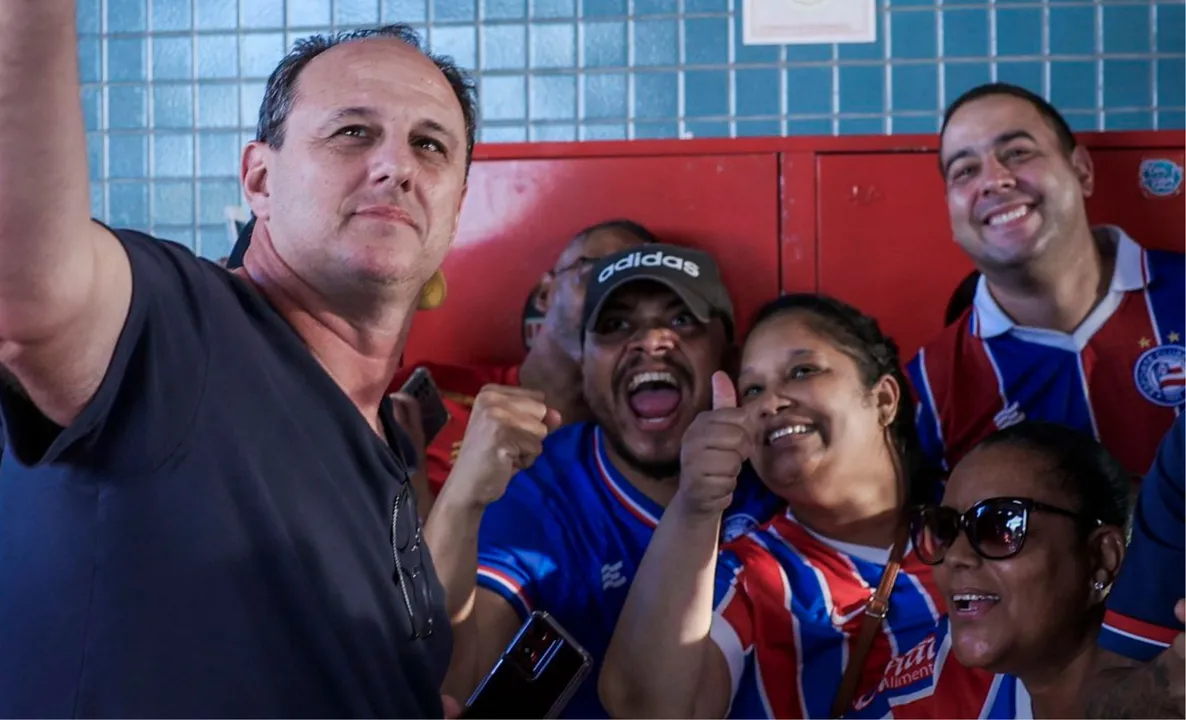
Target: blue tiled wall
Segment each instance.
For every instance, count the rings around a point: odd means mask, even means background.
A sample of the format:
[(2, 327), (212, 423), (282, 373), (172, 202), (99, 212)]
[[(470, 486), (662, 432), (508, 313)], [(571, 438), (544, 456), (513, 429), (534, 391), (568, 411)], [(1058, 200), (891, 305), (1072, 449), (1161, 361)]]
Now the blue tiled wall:
[(994, 78), (1022, 84), (1046, 95), (1081, 129), (1186, 128), (1186, 0), (880, 0), (878, 41), (869, 45), (747, 46), (741, 43), (740, 0), (78, 0), (82, 97), (89, 134), (93, 210), (97, 216), (190, 243), (208, 257), (226, 253), (223, 207), (239, 203), (238, 150), (251, 137), (266, 76), (295, 38), (311, 33), (399, 20), (420, 26), (431, 47), (476, 70), (481, 93), (481, 140), (494, 141), (935, 132), (941, 108), (964, 89)]

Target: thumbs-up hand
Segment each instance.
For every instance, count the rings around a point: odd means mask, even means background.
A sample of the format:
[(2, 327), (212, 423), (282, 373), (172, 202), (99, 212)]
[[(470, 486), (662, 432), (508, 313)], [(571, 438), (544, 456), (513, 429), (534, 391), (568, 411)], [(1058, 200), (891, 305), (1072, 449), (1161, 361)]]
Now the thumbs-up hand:
[(712, 410), (700, 413), (687, 430), (681, 443), (681, 471), (679, 488), (671, 505), (681, 511), (698, 514), (720, 514), (729, 506), (743, 463), (753, 454), (756, 435), (755, 418), (751, 410), (738, 407), (737, 391), (726, 373), (718, 371), (712, 376), (713, 404)]

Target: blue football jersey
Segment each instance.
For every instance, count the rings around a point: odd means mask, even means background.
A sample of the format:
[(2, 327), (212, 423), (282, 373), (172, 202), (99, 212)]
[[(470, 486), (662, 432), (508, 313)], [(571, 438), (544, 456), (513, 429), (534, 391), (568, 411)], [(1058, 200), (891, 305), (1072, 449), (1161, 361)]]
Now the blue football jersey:
[[(608, 717), (598, 698), (596, 679), (630, 586), (664, 508), (640, 492), (619, 473), (607, 456), (603, 432), (594, 423), (578, 423), (558, 429), (545, 440), (543, 453), (530, 468), (515, 475), (505, 495), (487, 509), (479, 532), (478, 585), (505, 597), (525, 620), (534, 609), (550, 613), (591, 655), (595, 666), (564, 712), (565, 717)], [(758, 526), (785, 506), (782, 500), (770, 493), (747, 467), (722, 524), (722, 535), (730, 539)]]

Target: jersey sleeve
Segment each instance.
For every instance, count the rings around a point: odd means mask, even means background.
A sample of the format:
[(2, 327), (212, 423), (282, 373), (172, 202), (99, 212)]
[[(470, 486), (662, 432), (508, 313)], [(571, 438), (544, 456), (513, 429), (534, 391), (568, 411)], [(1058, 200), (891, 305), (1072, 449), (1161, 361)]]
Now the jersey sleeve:
[(719, 552), (714, 583), (714, 604), (715, 610), (710, 629), (710, 637), (723, 653), (729, 669), (731, 685), (731, 697), (736, 696), (745, 664), (746, 656), (754, 646), (753, 607), (745, 591), (743, 562), (735, 552), (727, 548)]
[(205, 387), (210, 350), (210, 294), (225, 271), (196, 257), (186, 248), (132, 231), (113, 231), (128, 256), (131, 272), (132, 294), (128, 313), (104, 376), (90, 402), (69, 426), (62, 428), (49, 419), (12, 383), (0, 381), (0, 404), (9, 442), (6, 451), (28, 466), (65, 462), (90, 468), (100, 475), (123, 476), (151, 470), (171, 455), (186, 439)]
[(1099, 638), (1100, 645), (1110, 651), (1134, 660), (1149, 661), (1164, 650), (1183, 629), (1173, 613), (1175, 605), (1183, 596), (1186, 583), (1186, 552), (1184, 548), (1184, 513), (1186, 506), (1183, 475), (1184, 471), (1186, 435), (1185, 416), (1179, 416), (1159, 447), (1153, 466), (1143, 481), (1134, 516), (1132, 538), (1118, 578), (1109, 597), (1107, 610)]
[(925, 463), (935, 469), (945, 472), (949, 470), (946, 463), (941, 421), (927, 373), (926, 360), (926, 349), (922, 348), (907, 365), (907, 375), (915, 401), (916, 426)]
[(539, 484), (548, 482), (546, 457), (541, 456), (531, 468), (520, 472), (512, 479), (504, 496), (487, 508), (480, 527), (478, 550), (478, 586), (498, 594), (514, 607), (523, 621), (543, 604), (552, 605), (556, 598), (551, 597), (561, 585), (558, 575), (559, 569), (567, 566), (561, 554), (566, 546), (560, 534), (561, 525), (549, 508)]

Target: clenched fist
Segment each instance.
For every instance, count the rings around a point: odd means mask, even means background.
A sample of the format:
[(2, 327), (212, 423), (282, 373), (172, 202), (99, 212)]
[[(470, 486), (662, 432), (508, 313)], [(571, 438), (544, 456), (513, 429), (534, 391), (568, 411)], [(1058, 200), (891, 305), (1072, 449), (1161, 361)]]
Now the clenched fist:
[(738, 407), (736, 391), (727, 373), (717, 371), (712, 377), (713, 399), (712, 410), (700, 413), (685, 433), (681, 447), (681, 472), (678, 491), (673, 503), (686, 512), (720, 514), (729, 506), (743, 463), (752, 456), (757, 431), (753, 411)]
[(445, 487), (457, 484), (452, 491), (462, 493), (469, 503), (484, 507), (502, 496), (511, 477), (519, 470), (529, 467), (542, 451), (542, 442), (549, 432), (559, 426), (561, 419), (558, 412), (546, 406), (543, 392), (516, 387), (487, 385), (477, 395), (459, 453)]

